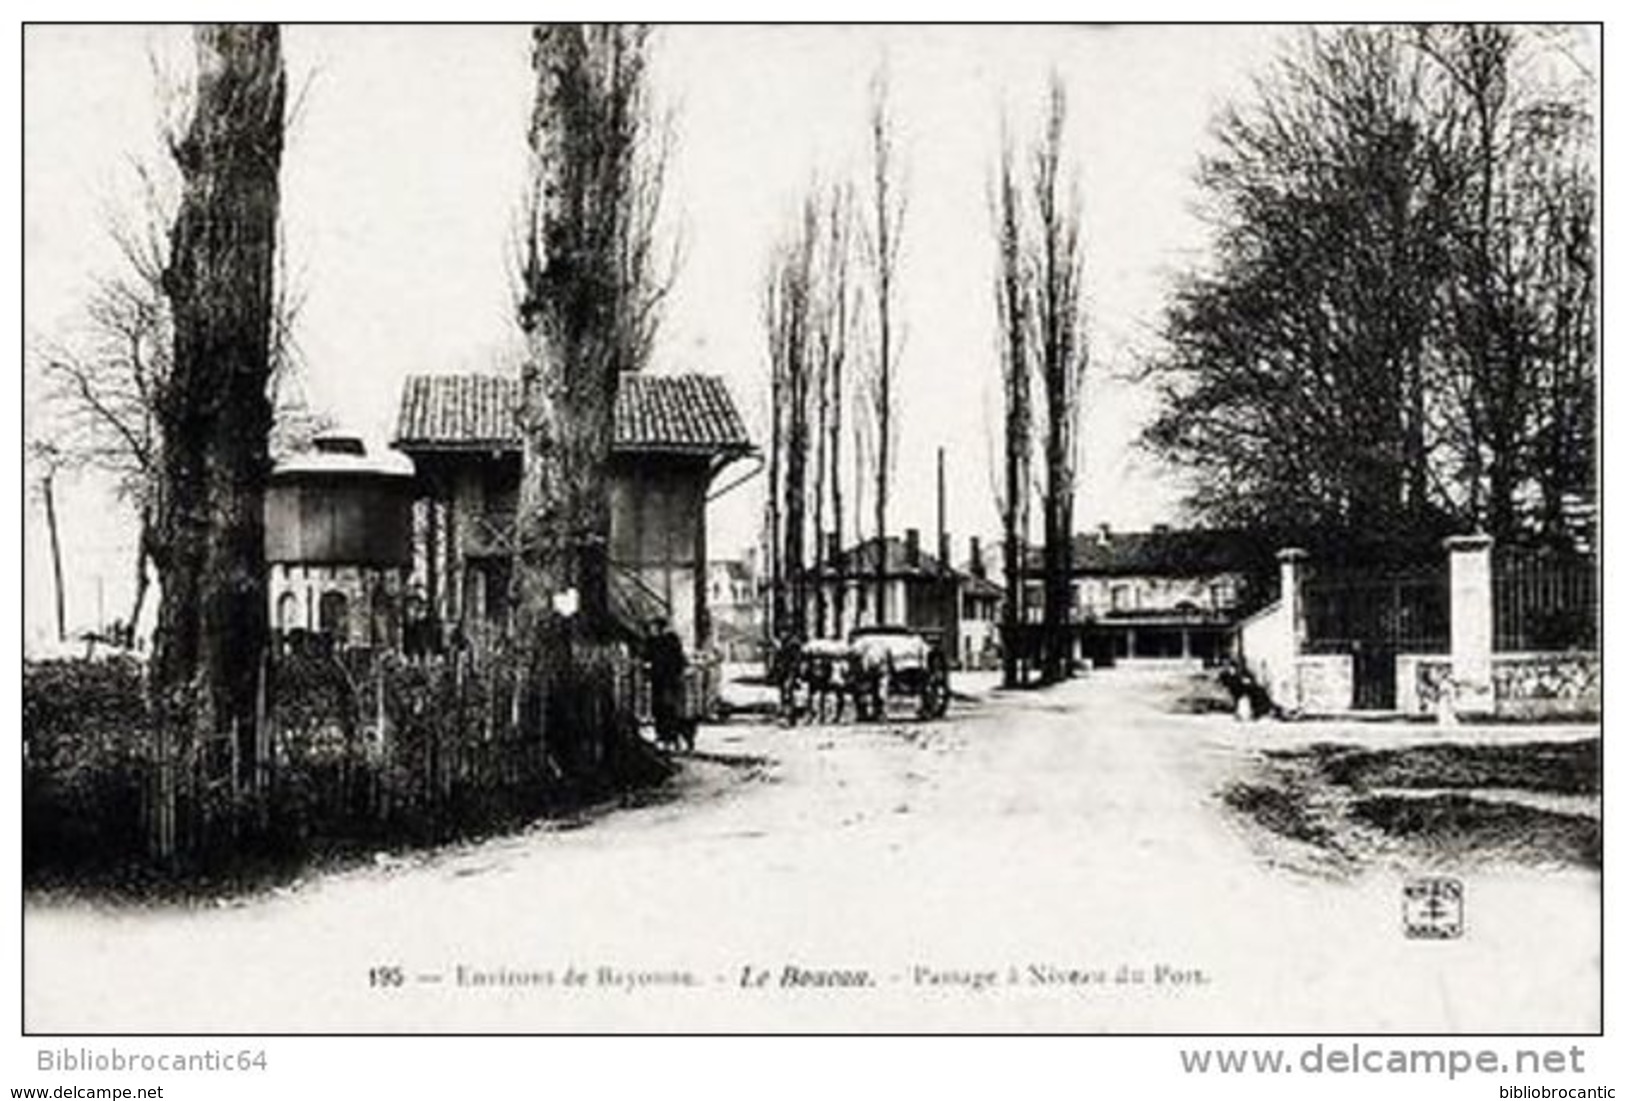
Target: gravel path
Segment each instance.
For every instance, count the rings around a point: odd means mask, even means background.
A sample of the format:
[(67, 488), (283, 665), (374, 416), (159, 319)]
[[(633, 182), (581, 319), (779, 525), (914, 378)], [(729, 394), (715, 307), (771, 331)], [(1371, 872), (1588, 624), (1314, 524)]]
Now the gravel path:
[(1224, 810), (1214, 794), (1261, 733), (1221, 717), (1168, 714), (1179, 684), (1166, 677), (1105, 673), (1040, 693), (988, 694), (938, 723), (784, 730), (767, 724), (708, 727), (675, 799), (608, 814), (575, 829), (556, 827), (315, 879), (287, 892), (212, 909), (115, 912), (35, 903), (25, 909), (25, 1027), (37, 1031), (1084, 1031), (1592, 1031), (1599, 1022), (1599, 879), (1593, 872), (1466, 872), (1467, 936), (1447, 943), (1408, 940), (1401, 934), (1401, 874), (1387, 871), (1340, 882), (1290, 871), (1274, 862), (1257, 832)]

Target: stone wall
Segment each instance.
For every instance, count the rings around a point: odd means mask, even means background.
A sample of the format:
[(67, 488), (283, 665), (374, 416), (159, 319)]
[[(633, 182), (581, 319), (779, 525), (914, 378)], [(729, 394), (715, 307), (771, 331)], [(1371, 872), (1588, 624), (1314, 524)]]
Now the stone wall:
[(399, 644), (404, 587), (401, 570), (354, 566), (304, 566), (278, 563), (271, 567), (267, 584), (271, 627), (281, 633), (300, 631), (323, 634), (322, 603), (324, 598), (342, 608), (340, 619), (342, 627), (334, 639), (339, 645), (390, 648)]
[[(1594, 652), (1553, 652), (1549, 653), (1496, 653), (1491, 659), (1491, 681), (1494, 692), (1493, 715), (1498, 718), (1530, 720), (1595, 717), (1601, 710), (1601, 661)], [(1451, 659), (1441, 655), (1400, 655), (1396, 661), (1397, 705), (1402, 713), (1421, 716), (1439, 714), (1441, 698), (1454, 689)]]
[(1296, 663), (1298, 687), (1298, 712), (1308, 715), (1340, 713), (1350, 710), (1353, 704), (1353, 656), (1343, 654), (1299, 656)]
[(1244, 619), (1237, 629), (1239, 656), (1244, 666), (1263, 687), (1278, 706), (1289, 709), (1294, 706), (1288, 681), (1295, 678), (1295, 660), (1293, 649), (1292, 626), (1288, 618), (1288, 610), (1278, 601)]
[(1406, 715), (1429, 715), (1437, 713), (1440, 699), (1451, 672), (1451, 657), (1445, 654), (1396, 654), (1396, 709)]
[(1492, 675), (1495, 691), (1495, 709), (1497, 717), (1521, 719), (1595, 717), (1601, 713), (1601, 657), (1595, 652), (1554, 653), (1501, 653), (1493, 656)]

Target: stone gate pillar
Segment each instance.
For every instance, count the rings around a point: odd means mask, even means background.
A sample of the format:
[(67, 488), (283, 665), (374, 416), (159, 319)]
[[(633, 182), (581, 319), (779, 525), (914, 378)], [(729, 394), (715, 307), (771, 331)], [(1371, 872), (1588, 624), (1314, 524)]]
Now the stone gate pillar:
[(1449, 557), (1451, 685), (1450, 702), (1454, 713), (1465, 715), (1490, 715), (1495, 709), (1492, 669), (1493, 633), (1493, 609), (1491, 553), (1493, 538), (1484, 534), (1451, 536), (1444, 541)]
[(1271, 689), (1277, 706), (1289, 714), (1299, 711), (1302, 703), (1298, 663), (1304, 635), (1301, 587), (1302, 564), (1309, 558), (1307, 552), (1300, 547), (1281, 548), (1277, 555), (1280, 572), (1280, 605), (1284, 628), (1282, 656), (1284, 665)]

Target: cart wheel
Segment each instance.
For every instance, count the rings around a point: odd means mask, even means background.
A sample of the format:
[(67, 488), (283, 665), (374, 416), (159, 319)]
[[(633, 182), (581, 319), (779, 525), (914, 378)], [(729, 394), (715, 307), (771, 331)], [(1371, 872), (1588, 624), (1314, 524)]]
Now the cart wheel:
[(784, 679), (780, 686), (779, 712), (781, 720), (792, 726), (797, 723), (797, 706), (798, 686), (797, 679), (792, 676)]
[(948, 686), (946, 680), (938, 675), (931, 675), (922, 686), (919, 710), (919, 716), (923, 719), (937, 719), (946, 715), (949, 701)]
[(859, 721), (868, 722), (876, 721), (883, 714), (883, 702), (880, 696), (879, 685), (877, 681), (869, 681), (861, 686), (854, 694), (855, 713)]

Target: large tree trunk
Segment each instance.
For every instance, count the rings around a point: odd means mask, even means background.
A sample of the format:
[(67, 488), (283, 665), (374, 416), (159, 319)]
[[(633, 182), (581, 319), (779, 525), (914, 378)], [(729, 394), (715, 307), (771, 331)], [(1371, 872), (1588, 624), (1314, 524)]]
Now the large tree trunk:
[[(622, 266), (641, 112), (644, 30), (629, 27), (556, 25), (534, 31), (532, 59), (536, 90), (529, 140), (532, 154), (531, 206), (520, 320), (528, 341), (520, 415), (523, 455), (519, 508), (519, 566), (515, 579), (519, 644), (526, 655), (534, 719), (545, 733), (548, 753), (567, 774), (586, 779), (632, 780), (650, 760), (638, 752), (629, 701), (617, 701), (613, 680), (617, 632), (609, 602), (610, 471), (615, 401), (621, 370), (638, 365), (638, 353), (629, 346), (625, 313), (637, 289), (627, 285)], [(574, 592), (575, 609), (559, 599)]]
[[(263, 490), (269, 470), (271, 343), (280, 158), (283, 144), (285, 85), (278, 27), (265, 25), (205, 25), (195, 31), (198, 65), (196, 111), (175, 151), (184, 189), (171, 238), (171, 260), (162, 280), (173, 312), (174, 346), (171, 373), (158, 409), (162, 443), (158, 565), (162, 593), (153, 669), (161, 754), (184, 764), (209, 737), (235, 732), (241, 768), (252, 769), (257, 679), (268, 632), (263, 541)], [(157, 848), (166, 856), (174, 839), (160, 834)]]

